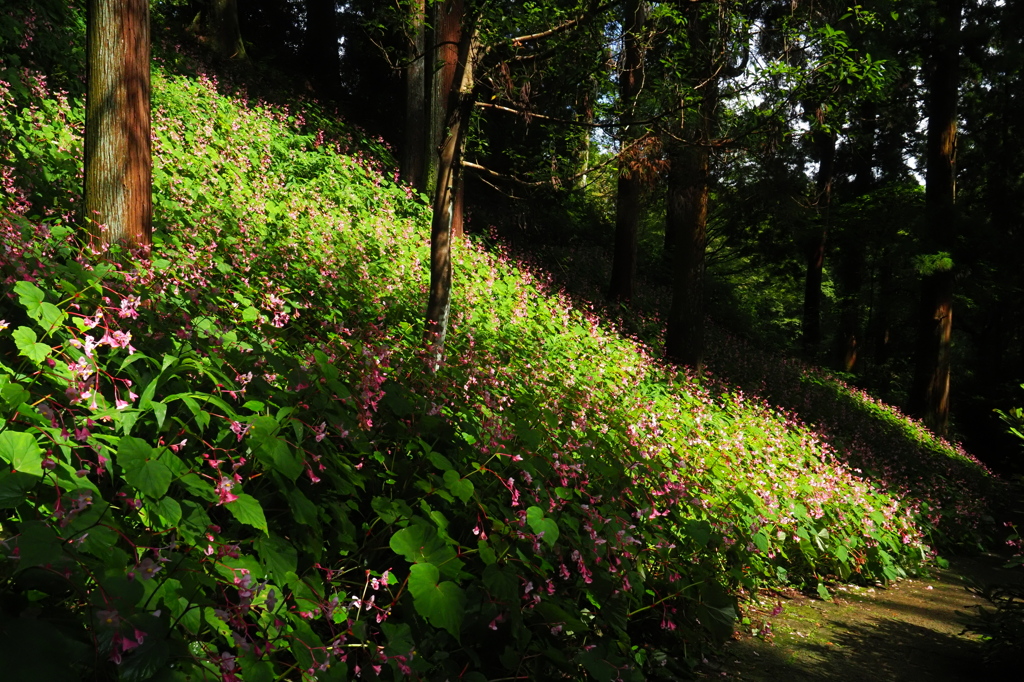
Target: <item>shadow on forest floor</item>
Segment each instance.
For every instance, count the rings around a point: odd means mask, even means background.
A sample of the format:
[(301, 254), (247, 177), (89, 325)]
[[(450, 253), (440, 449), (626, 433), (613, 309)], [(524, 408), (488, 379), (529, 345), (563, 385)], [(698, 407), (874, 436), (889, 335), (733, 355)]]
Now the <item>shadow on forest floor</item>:
[[(983, 664), (981, 642), (977, 636), (963, 633), (966, 616), (985, 601), (964, 588), (971, 581), (1022, 582), (1021, 572), (1001, 569), (1002, 558), (993, 555), (954, 559), (949, 569), (936, 569), (930, 577), (901, 581), (886, 588), (839, 586), (834, 589), (835, 600), (826, 602), (792, 593), (745, 608), (752, 625), (743, 626), (746, 632), (727, 645), (722, 655), (704, 665), (699, 677), (767, 682), (781, 679), (787, 682), (849, 682), (865, 680), (912, 682), (1016, 678), (1011, 672)], [(770, 642), (750, 636), (750, 629), (759, 627), (766, 617), (771, 622), (774, 635)], [(783, 610), (777, 617), (768, 617), (768, 613), (781, 601)]]

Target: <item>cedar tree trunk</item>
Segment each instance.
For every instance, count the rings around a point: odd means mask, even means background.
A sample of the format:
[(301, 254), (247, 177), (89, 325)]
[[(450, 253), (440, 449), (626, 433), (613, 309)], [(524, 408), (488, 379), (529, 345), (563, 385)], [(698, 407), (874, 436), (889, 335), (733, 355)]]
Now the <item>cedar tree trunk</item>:
[[(836, 367), (843, 372), (852, 372), (856, 366), (861, 343), (861, 297), (866, 259), (866, 243), (865, 235), (870, 229), (865, 225), (857, 225), (855, 230), (847, 226), (841, 234), (841, 258), (837, 265), (838, 282), (840, 291), (840, 321), (836, 344)], [(861, 107), (861, 123), (853, 137), (854, 155), (853, 161), (854, 169), (853, 193), (857, 197), (865, 197), (874, 185), (874, 142), (876, 127), (876, 104), (867, 103)]]
[(821, 339), (821, 288), (829, 227), (829, 213), (834, 170), (835, 150), (835, 135), (818, 130), (811, 133), (812, 141), (819, 163), (819, 169), (816, 184), (817, 193), (816, 201), (819, 211), (818, 220), (820, 227), (808, 245), (806, 260), (805, 287), (802, 332), (802, 346), (805, 357), (812, 358), (817, 354)]
[[(674, 289), (668, 322), (665, 348), (667, 357), (690, 367), (699, 374), (703, 367), (704, 329), (703, 290), (705, 270), (706, 229), (709, 189), (709, 151), (705, 134), (696, 145), (686, 145), (671, 155), (671, 163), (667, 230), (677, 235), (673, 256), (676, 264)], [(711, 126), (704, 125), (705, 131)]]
[(426, 142), (427, 122), (427, 91), (425, 42), (426, 36), (425, 13), (425, 0), (413, 0), (410, 9), (410, 20), (409, 63), (405, 70), (406, 84), (406, 115), (405, 146), (402, 163), (402, 175), (404, 181), (421, 191), (425, 191), (425, 175), (427, 148)]
[[(955, 152), (959, 74), (960, 29), (962, 0), (935, 0), (936, 12), (933, 16), (934, 52), (926, 70), (928, 127), (926, 145), (926, 241), (936, 253), (952, 254), (957, 236), (957, 220), (955, 212)], [(947, 436), (949, 418), (950, 362), (954, 273), (948, 260), (944, 263), (936, 258), (936, 265), (923, 275), (914, 379), (910, 397), (910, 412), (920, 418), (938, 436)]]
[(92, 249), (101, 250), (112, 243), (123, 242), (132, 247), (149, 247), (151, 242), (152, 176), (150, 105), (150, 49), (149, 0), (89, 0), (87, 19), (87, 96), (86, 113), (84, 202)]
[(480, 49), (475, 29), (463, 31), (458, 49), (455, 74), (450, 100), (446, 137), (438, 152), (438, 171), (434, 197), (431, 231), (431, 276), (425, 328), (425, 339), (436, 348), (435, 367), (440, 363), (447, 329), (450, 308), (452, 279), (451, 249), (452, 239), (452, 226), (462, 181), (461, 168), (467, 129), (473, 105), (474, 67)]
[(439, 151), (445, 137), (445, 127), (450, 114), (450, 103), (458, 65), (462, 31), (462, 21), (464, 13), (463, 0), (443, 0), (433, 4), (427, 40), (429, 61), (426, 65), (425, 83), (427, 90), (427, 150), (424, 189), (428, 194), (434, 193), (437, 186)]
[(616, 204), (616, 223), (612, 269), (608, 297), (610, 301), (628, 302), (633, 295), (637, 253), (637, 238), (642, 187), (642, 180), (635, 163), (631, 162), (628, 148), (638, 137), (636, 126), (630, 123), (635, 117), (636, 100), (643, 80), (643, 46), (640, 39), (640, 33), (646, 18), (646, 3), (642, 0), (627, 0), (625, 10), (624, 38), (625, 50), (623, 67), (619, 78), (620, 102), (623, 109), (622, 119), (623, 133), (623, 155), (619, 162)]
[(209, 10), (210, 14), (210, 30), (212, 47), (215, 54), (222, 59), (246, 60), (247, 56), (239, 25), (237, 0), (210, 0)]

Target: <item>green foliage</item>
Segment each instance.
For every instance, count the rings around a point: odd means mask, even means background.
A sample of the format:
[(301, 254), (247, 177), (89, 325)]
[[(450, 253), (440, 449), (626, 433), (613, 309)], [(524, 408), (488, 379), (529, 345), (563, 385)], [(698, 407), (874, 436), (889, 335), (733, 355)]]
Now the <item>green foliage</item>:
[[(99, 260), (82, 254), (60, 206), (79, 202), (77, 172), (42, 154), (48, 178), (4, 136), (3, 175), (34, 192), (4, 195), (0, 349), (0, 510), (0, 628), (19, 634), (0, 643), (5, 661), (16, 645), (36, 653), (44, 640), (50, 653), (19, 664), (39, 679), (346, 679), (359, 671), (383, 678), (673, 679), (684, 675), (711, 643), (729, 637), (740, 592), (783, 583), (815, 589), (827, 579), (886, 581), (914, 570), (927, 556), (925, 515), (841, 465), (815, 432), (735, 390), (715, 391), (652, 360), (645, 350), (571, 305), (525, 269), (467, 242), (456, 245), (458, 282), (449, 348), (436, 374), (420, 343), (428, 215), (411, 191), (385, 178), (379, 146), (311, 109), (291, 110), (222, 94), (211, 76), (154, 72), (155, 248), (149, 261), (115, 250)], [(71, 103), (28, 88), (0, 112), (3, 126), (60, 127), (79, 146)], [(49, 101), (56, 115), (46, 120), (23, 118), (26, 103)]]

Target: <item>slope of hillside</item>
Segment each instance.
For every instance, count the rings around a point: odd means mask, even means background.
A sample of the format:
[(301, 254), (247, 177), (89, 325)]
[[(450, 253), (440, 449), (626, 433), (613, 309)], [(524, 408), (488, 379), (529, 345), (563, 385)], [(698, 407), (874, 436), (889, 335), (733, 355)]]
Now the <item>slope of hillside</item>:
[(385, 679), (673, 679), (688, 672), (707, 646), (731, 633), (737, 597), (762, 585), (791, 585), (827, 594), (827, 580), (882, 582), (917, 570), (931, 555), (925, 538), (942, 519), (848, 467), (822, 435), (743, 393), (702, 383), (658, 362), (518, 265), (468, 242), (457, 245), (453, 324), (439, 369), (421, 340), (429, 220), (422, 202), (391, 179), (387, 151), (307, 104), (285, 108), (249, 100), (172, 52), (154, 73), (155, 247), (152, 254), (82, 255), (71, 216), (80, 202), (81, 102), (50, 89), (43, 74), (9, 67), (1, 75), (0, 166), (4, 184), (0, 364), (2, 556), (0, 563), (0, 661), (17, 661), (11, 674), (38, 679), (346, 679), (352, 675)]

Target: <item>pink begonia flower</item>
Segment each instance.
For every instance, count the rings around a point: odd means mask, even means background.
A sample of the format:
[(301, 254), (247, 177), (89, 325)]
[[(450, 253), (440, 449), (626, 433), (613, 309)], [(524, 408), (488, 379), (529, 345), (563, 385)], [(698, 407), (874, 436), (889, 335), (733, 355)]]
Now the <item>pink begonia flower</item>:
[(241, 423), (237, 421), (232, 421), (230, 428), (232, 432), (236, 433), (239, 443), (244, 436), (248, 431), (251, 425)]
[(231, 491), (235, 484), (235, 482), (230, 478), (226, 476), (221, 476), (215, 488), (219, 498), (217, 505), (221, 505), (232, 502), (238, 499), (238, 496), (233, 494)]
[(121, 301), (118, 314), (120, 318), (130, 318), (134, 319), (138, 317), (137, 306), (141, 302), (139, 298), (133, 295), (129, 295)]
[(150, 558), (146, 558), (136, 566), (136, 573), (141, 580), (149, 580), (157, 573), (161, 571), (164, 568)]

